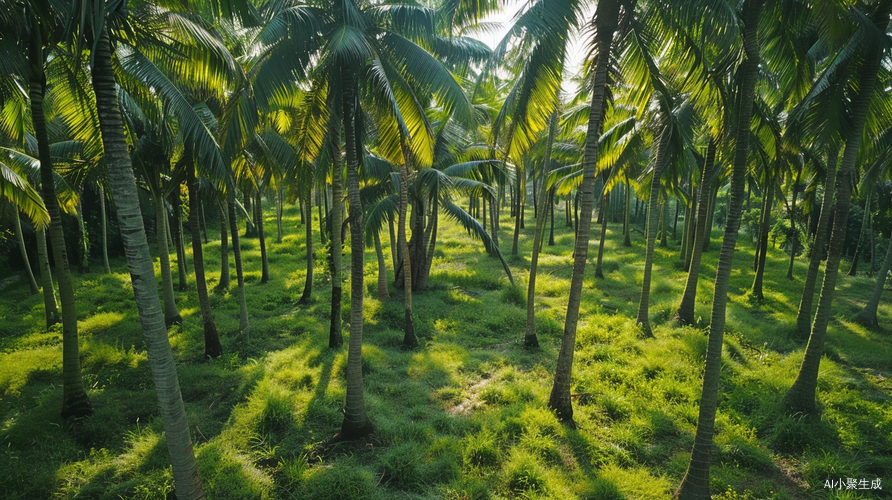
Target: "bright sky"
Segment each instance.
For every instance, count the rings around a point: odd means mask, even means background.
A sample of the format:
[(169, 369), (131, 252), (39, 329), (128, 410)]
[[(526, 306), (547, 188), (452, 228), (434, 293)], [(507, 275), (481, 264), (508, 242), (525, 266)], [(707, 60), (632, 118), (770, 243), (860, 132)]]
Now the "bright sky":
[[(502, 11), (487, 18), (483, 21), (491, 23), (497, 23), (501, 25), (498, 30), (488, 33), (481, 32), (473, 35), (494, 50), (507, 32), (515, 15), (522, 9), (526, 8), (527, 2), (520, 0), (512, 0)], [(563, 89), (568, 99), (577, 91), (577, 86), (568, 80), (577, 74), (580, 70), (586, 54), (583, 42), (575, 33), (569, 46), (565, 78)], [(591, 12), (586, 12), (585, 16), (587, 20), (591, 18)]]

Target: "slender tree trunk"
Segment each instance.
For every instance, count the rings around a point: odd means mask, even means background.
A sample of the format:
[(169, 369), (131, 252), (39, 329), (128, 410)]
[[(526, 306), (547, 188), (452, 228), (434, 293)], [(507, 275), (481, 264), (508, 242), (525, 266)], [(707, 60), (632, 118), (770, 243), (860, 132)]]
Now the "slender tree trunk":
[(305, 225), (306, 268), (306, 272), (305, 283), (302, 295), (298, 303), (305, 304), (309, 302), (312, 294), (312, 288), (314, 264), (313, 244), (311, 203), (312, 193), (312, 188), (310, 188), (307, 198), (304, 202), (305, 207), (308, 213), (307, 219)]
[(720, 187), (718, 182), (714, 182), (713, 185), (712, 190), (708, 199), (708, 204), (706, 224), (704, 235), (703, 246), (702, 251), (705, 252), (709, 250), (711, 243), (711, 235), (714, 224), (714, 218), (718, 192)]
[(193, 265), (204, 330), (205, 356), (211, 358), (219, 357), (222, 353), (222, 349), (215, 321), (210, 305), (205, 275), (203, 253), (200, 231), (200, 218), (199, 180), (195, 174), (195, 168), (191, 161), (187, 165), (187, 182), (189, 193), (189, 217), (193, 255)]
[[(518, 255), (519, 237), (521, 226), (521, 222), (523, 218), (521, 214), (521, 201), (525, 194), (521, 189), (521, 176), (519, 172), (515, 176), (515, 193), (517, 193), (514, 205), (515, 207), (515, 225), (513, 237), (513, 242), (511, 251), (511, 255)], [(534, 198), (534, 207), (536, 202)], [(538, 226), (538, 218), (537, 220), (537, 228)]]
[(869, 276), (873, 276), (875, 268), (875, 260), (876, 256), (875, 254), (876, 248), (875, 239), (874, 222), (872, 217), (869, 230), (870, 240), (870, 267), (868, 273)]
[(362, 350), (364, 278), (364, 215), (359, 190), (359, 176), (358, 141), (355, 130), (355, 98), (356, 80), (353, 76), (344, 84), (342, 106), (344, 113), (343, 119), (346, 147), (347, 183), (351, 237), (351, 293), (350, 330), (346, 374), (346, 400), (343, 421), (339, 435), (339, 439), (353, 439), (363, 437), (371, 433), (373, 429), (371, 422), (367, 415), (364, 401), (361, 356)]
[[(604, 277), (602, 265), (604, 248), (605, 244), (607, 228), (607, 217), (605, 216), (602, 220), (600, 228), (599, 243), (595, 272), (595, 277), (598, 278), (603, 279)], [(609, 204), (609, 193), (605, 193), (602, 197), (602, 206), (601, 210), (604, 211)]]
[(773, 207), (774, 191), (774, 187), (769, 179), (764, 193), (765, 201), (762, 217), (759, 241), (759, 259), (757, 265), (752, 292), (752, 297), (761, 303), (764, 299), (763, 289), (764, 273), (766, 263), (770, 225), (771, 212)]
[(400, 249), (401, 257), (402, 274), (404, 282), (405, 303), (404, 312), (404, 339), (403, 343), (406, 348), (413, 349), (419, 345), (415, 334), (412, 307), (412, 266), (406, 233), (408, 201), (408, 185), (409, 171), (407, 163), (411, 157), (407, 145), (403, 146), (404, 163), (400, 166), (399, 185), (400, 194), (399, 211), (398, 244)]
[(397, 240), (394, 226), (392, 217), (388, 218), (389, 236), (389, 243), (390, 249), (393, 268), (395, 274), (396, 274), (399, 263), (401, 260), (401, 255), (397, 248)]
[(660, 222), (661, 226), (660, 237), (660, 246), (664, 248), (668, 247), (668, 228), (669, 224), (668, 217), (669, 213), (668, 209), (669, 201), (668, 199), (660, 206)]
[(82, 274), (90, 273), (89, 256), (89, 240), (84, 221), (82, 199), (83, 193), (82, 193), (77, 205), (77, 218), (80, 235), (80, 244), (81, 260), (79, 268), (79, 272)]
[(801, 169), (797, 174), (795, 181), (792, 188), (792, 198), (790, 206), (791, 235), (792, 239), (791, 254), (788, 268), (787, 277), (788, 280), (794, 281), (793, 270), (795, 259), (798, 249), (798, 242), (799, 236), (796, 227), (796, 203), (798, 191), (798, 186), (801, 174)]
[(679, 213), (679, 202), (680, 201), (676, 200), (675, 205), (675, 213), (673, 221), (672, 238), (673, 240), (677, 240), (677, 228)]
[(739, 69), (740, 78), (738, 100), (739, 104), (737, 130), (730, 191), (728, 217), (718, 263), (702, 390), (695, 441), (687, 471), (675, 495), (680, 500), (697, 499), (710, 499), (709, 475), (715, 418), (717, 407), (722, 348), (726, 316), (727, 294), (743, 204), (744, 186), (746, 178), (746, 164), (750, 135), (750, 126), (755, 86), (759, 68), (760, 50), (757, 34), (758, 19), (764, 0), (746, 0), (742, 8), (744, 58)]
[[(859, 93), (855, 96), (851, 105), (852, 117), (836, 185), (836, 206), (823, 282), (812, 330), (801, 366), (796, 379), (783, 401), (787, 411), (793, 413), (813, 414), (816, 409), (816, 392), (819, 369), (827, 328), (832, 315), (832, 305), (839, 266), (844, 247), (851, 199), (851, 190), (857, 157), (869, 107), (880, 66), (881, 48), (870, 44), (866, 49), (865, 59), (858, 82)], [(887, 0), (879, 4), (876, 24), (884, 31), (889, 22), (889, 12), (892, 7), (892, 1)]]
[(428, 226), (425, 238), (425, 244), (427, 251), (422, 263), (420, 265), (419, 280), (417, 284), (417, 289), (426, 289), (429, 277), (435, 250), (437, 236), (438, 224), (439, 198), (433, 198), (433, 205), (430, 210)]
[(147, 346), (147, 353), (161, 413), (167, 447), (172, 462), (176, 496), (181, 500), (195, 500), (203, 498), (202, 483), (197, 471), (188, 423), (178, 381), (175, 364), (162, 313), (152, 261), (140, 211), (136, 185), (123, 131), (123, 126), (118, 106), (108, 38), (104, 31), (99, 41), (92, 73), (109, 180), (115, 205), (140, 319)]
[(17, 208), (13, 216), (16, 227), (16, 233), (21, 256), (25, 270), (29, 280), (30, 292), (33, 296), (40, 292), (39, 288), (31, 267), (26, 248), (19, 214)]
[(856, 321), (862, 324), (870, 327), (874, 327), (878, 326), (877, 311), (878, 307), (889, 271), (892, 269), (892, 240), (891, 238), (884, 259), (880, 267), (876, 282), (870, 298), (862, 311), (856, 317)]
[(61, 321), (59, 315), (52, 275), (48, 258), (45, 229), (42, 228), (37, 230), (37, 244), (40, 274), (44, 300), (46, 323), (47, 329)]
[(244, 207), (247, 214), (246, 221), (246, 231), (244, 237), (249, 238), (256, 237), (257, 235), (256, 227), (255, 223), (253, 205), (253, 199), (249, 195), (245, 194), (243, 198), (244, 202)]
[(548, 201), (548, 205), (550, 216), (550, 222), (549, 237), (548, 246), (555, 246), (554, 233), (555, 218), (554, 209), (554, 190), (553, 188), (549, 190)]
[(258, 191), (254, 205), (256, 225), (261, 255), (262, 269), (261, 284), (266, 284), (269, 280), (269, 269), (267, 249), (265, 240), (265, 236), (263, 220), (263, 215), (262, 194)]
[(240, 239), (236, 208), (236, 199), (234, 194), (230, 194), (228, 205), (229, 225), (232, 242), (232, 248), (235, 266), (239, 300), (240, 314), (239, 332), (247, 338), (250, 336), (250, 328), (246, 300), (246, 294), (242, 259), (241, 258)]
[(625, 184), (626, 184), (625, 206), (624, 213), (624, 225), (623, 229), (624, 233), (624, 238), (623, 247), (631, 247), (631, 230), (630, 223), (631, 201), (631, 186), (627, 177)]
[(573, 425), (573, 411), (570, 392), (573, 360), (576, 341), (576, 334), (589, 238), (594, 198), (595, 167), (597, 162), (601, 124), (606, 100), (610, 49), (617, 22), (620, 0), (602, 0), (598, 5), (595, 22), (596, 26), (596, 41), (598, 53), (604, 57), (598, 57), (594, 73), (592, 97), (583, 165), (583, 178), (580, 190), (582, 194), (582, 218), (579, 224), (574, 250), (574, 262), (563, 336), (557, 362), (553, 387), (549, 398), (548, 407), (553, 410), (561, 421)]
[(61, 414), (64, 419), (90, 416), (93, 412), (90, 401), (83, 387), (79, 351), (77, 317), (75, 297), (65, 242), (60, 210), (58, 204), (54, 184), (52, 159), (50, 154), (48, 133), (43, 108), (46, 80), (39, 41), (35, 40), (32, 49), (36, 56), (31, 59), (36, 63), (32, 66), (31, 85), (29, 93), (33, 126), (38, 145), (38, 155), (40, 162), (40, 173), (44, 203), (50, 217), (49, 232), (59, 286), (63, 328), (63, 366), (62, 370), (63, 388)]
[(702, 253), (704, 249), (703, 241), (705, 240), (710, 229), (707, 225), (709, 200), (703, 198), (709, 196), (713, 192), (711, 178), (713, 171), (717, 145), (717, 139), (711, 138), (707, 151), (706, 157), (701, 175), (701, 184), (698, 191), (698, 212), (696, 218), (696, 226), (694, 230), (694, 240), (692, 244), (691, 261), (682, 300), (675, 316), (675, 320), (684, 325), (694, 323), (694, 317), (697, 289), (700, 272)]
[(660, 135), (655, 168), (652, 177), (650, 193), (647, 223), (647, 237), (645, 253), (645, 262), (642, 286), (636, 322), (640, 327), (644, 336), (652, 339), (653, 333), (649, 321), (649, 304), (652, 268), (657, 236), (657, 227), (661, 220), (665, 220), (662, 215), (665, 211), (665, 202), (662, 210), (658, 210), (658, 202), (662, 172), (668, 163), (668, 150), (670, 143), (670, 132), (667, 126)]
[(182, 213), (180, 197), (180, 189), (177, 185), (174, 194), (174, 205), (175, 221), (177, 225), (175, 236), (175, 242), (177, 249), (179, 288), (180, 291), (185, 291), (187, 288), (187, 276), (188, 271), (187, 258), (185, 248), (184, 233), (182, 219)]
[(106, 274), (110, 274), (111, 272), (108, 256), (108, 236), (106, 204), (104, 187), (98, 185), (101, 217), (102, 221), (102, 241), (103, 261)]
[(173, 281), (170, 263), (169, 248), (167, 240), (167, 215), (164, 207), (162, 195), (155, 196), (156, 217), (157, 221), (156, 226), (160, 226), (156, 232), (156, 237), (158, 249), (160, 270), (161, 270), (165, 326), (168, 327), (174, 324), (182, 324), (182, 319), (177, 308), (173, 286)]
[(856, 277), (860, 254), (862, 253), (862, 245), (869, 225), (870, 215), (870, 209), (871, 199), (869, 193), (865, 200), (861, 228), (858, 237), (855, 254), (850, 268), (846, 275)]
[(199, 206), (199, 210), (201, 218), (200, 221), (200, 225), (202, 237), (203, 244), (208, 244), (207, 227), (205, 210), (203, 202)]
[(323, 198), (322, 193), (327, 190), (324, 185), (322, 189), (317, 189), (315, 195), (316, 204), (318, 209), (318, 213), (319, 219), (321, 244), (324, 245), (327, 243), (327, 238), (324, 229), (325, 219), (323, 213)]
[(228, 232), (228, 209), (224, 200), (220, 206), (220, 233), (221, 255), (221, 267), (220, 276), (218, 284), (218, 289), (223, 290), (229, 290), (231, 283), (231, 279), (229, 257)]
[[(283, 193), (284, 188), (279, 186), (276, 190), (276, 214), (277, 234), (276, 243), (281, 244), (284, 236), (282, 219), (283, 219), (284, 206)], [(300, 209), (302, 222), (303, 222), (303, 208)]]
[(811, 330), (812, 306), (816, 281), (824, 250), (826, 239), (829, 232), (830, 220), (837, 175), (836, 170), (839, 157), (838, 147), (832, 145), (828, 154), (824, 194), (821, 205), (818, 225), (809, 258), (809, 266), (806, 274), (803, 291), (797, 315), (797, 334), (800, 339), (808, 339)]
[[(535, 289), (537, 277), (538, 260), (545, 227), (545, 216), (536, 219), (534, 238), (530, 261), (530, 269), (527, 296), (527, 319), (524, 346), (528, 348), (539, 348), (535, 325)], [(554, 110), (550, 118), (545, 154), (543, 161), (543, 179), (547, 178), (550, 172), (551, 157), (554, 139), (557, 131), (558, 111)], [(541, 184), (542, 193), (538, 198), (547, 207), (551, 206), (552, 231), (553, 229), (553, 204), (544, 180)], [(543, 211), (543, 215), (548, 212)]]
[[(342, 224), (342, 210), (343, 206), (342, 199), (342, 168), (339, 161), (334, 161), (332, 167), (332, 204), (329, 214), (329, 219), (331, 231), (330, 236), (330, 246), (332, 269), (332, 285), (329, 348), (335, 349), (343, 345), (342, 318), (342, 245), (340, 228)], [(339, 157), (339, 153), (336, 155), (332, 155), (334, 159)], [(332, 146), (336, 151), (339, 146)], [(337, 144), (333, 139), (333, 144)]]
[(376, 231), (373, 235), (378, 265), (378, 290), (377, 292), (379, 300), (384, 300), (389, 298), (389, 293), (387, 283), (387, 275), (386, 262), (384, 257), (379, 234)]

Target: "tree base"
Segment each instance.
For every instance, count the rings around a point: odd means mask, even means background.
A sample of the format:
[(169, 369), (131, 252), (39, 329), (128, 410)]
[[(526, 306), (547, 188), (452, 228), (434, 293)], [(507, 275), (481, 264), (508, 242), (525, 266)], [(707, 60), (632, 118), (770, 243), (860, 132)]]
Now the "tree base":
[(535, 334), (531, 335), (526, 335), (524, 339), (524, 347), (528, 349), (537, 349), (540, 347), (537, 336)]
[(345, 419), (339, 432), (333, 436), (330, 442), (332, 444), (343, 442), (353, 441), (366, 438), (374, 433), (374, 428), (369, 419), (367, 419), (364, 425), (357, 425), (350, 423)]
[(72, 395), (66, 395), (63, 401), (62, 409), (60, 414), (62, 418), (66, 420), (73, 419), (77, 419), (91, 416), (94, 412), (90, 401), (85, 391), (81, 390)]
[(221, 346), (216, 326), (213, 321), (209, 321), (204, 324), (205, 346), (205, 358), (215, 359), (223, 354), (222, 346)]
[(411, 310), (405, 309), (404, 336), (403, 346), (407, 349), (416, 349), (419, 345), (417, 337), (415, 334)]
[(167, 328), (169, 328), (174, 325), (180, 325), (182, 324), (182, 320), (181, 316), (178, 314), (172, 317), (166, 318), (165, 319), (165, 324)]
[(784, 411), (787, 415), (795, 415), (818, 416), (820, 412), (815, 400), (814, 396), (800, 394), (795, 385), (784, 398), (782, 403)]
[(861, 325), (871, 328), (875, 328), (879, 326), (878, 320), (875, 312), (873, 315), (867, 314), (866, 315), (863, 311), (855, 317), (855, 322)]

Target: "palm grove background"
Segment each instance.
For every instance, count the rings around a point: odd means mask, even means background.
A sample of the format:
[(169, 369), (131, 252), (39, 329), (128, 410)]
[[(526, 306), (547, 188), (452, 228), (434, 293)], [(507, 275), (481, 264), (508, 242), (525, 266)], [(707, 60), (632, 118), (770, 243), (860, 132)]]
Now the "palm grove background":
[[(888, 304), (882, 293), (892, 266), (892, 99), (892, 0), (722, 1), (539, 0), (521, 4), (495, 49), (478, 40), (499, 29), (487, 20), (506, 7), (499, 2), (75, 1), (31, 0), (0, 2), (0, 254), (2, 310), (0, 365), (0, 486), (12, 498), (517, 498), (870, 498), (883, 496), (882, 475), (892, 469)], [(834, 488), (827, 480), (864, 479), (859, 489)]]

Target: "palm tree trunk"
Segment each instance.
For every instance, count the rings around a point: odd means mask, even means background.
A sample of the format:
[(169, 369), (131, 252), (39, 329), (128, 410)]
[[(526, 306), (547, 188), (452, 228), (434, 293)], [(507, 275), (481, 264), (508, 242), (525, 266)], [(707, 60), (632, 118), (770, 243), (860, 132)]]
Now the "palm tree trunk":
[(665, 202), (662, 210), (658, 210), (658, 204), (661, 176), (663, 171), (668, 163), (668, 150), (670, 143), (670, 132), (667, 126), (661, 133), (655, 168), (652, 177), (650, 196), (648, 203), (649, 208), (647, 212), (647, 237), (645, 255), (645, 262), (642, 287), (636, 323), (641, 327), (644, 337), (653, 338), (653, 333), (649, 321), (649, 304), (652, 268), (657, 234), (657, 227), (664, 218), (662, 215), (665, 211)]
[(557, 132), (558, 110), (554, 110), (550, 118), (549, 127), (543, 164), (543, 181), (541, 185), (541, 194), (538, 198), (543, 205), (542, 216), (536, 219), (533, 246), (531, 253), (526, 307), (527, 311), (527, 319), (524, 346), (528, 348), (539, 348), (535, 325), (535, 290), (537, 275), (538, 260), (544, 234), (546, 209), (551, 208), (552, 234), (553, 239), (553, 205), (551, 201), (550, 190), (547, 189), (545, 180), (550, 172), (551, 157), (554, 139)]
[(855, 254), (850, 268), (846, 275), (849, 276), (856, 276), (860, 256), (862, 252), (862, 244), (865, 238), (865, 234), (867, 231), (870, 219), (870, 208), (871, 200), (869, 192), (864, 203), (864, 207), (861, 228), (858, 237)]
[[(283, 187), (278, 187), (276, 190), (276, 212), (277, 234), (276, 243), (282, 243), (282, 242), (284, 236), (282, 219), (284, 210)], [(303, 223), (303, 211), (301, 208), (301, 218)]]
[(228, 211), (225, 200), (220, 204), (220, 233), (221, 255), (221, 267), (220, 276), (218, 284), (218, 289), (223, 290), (229, 290), (231, 283), (231, 279), (229, 257), (228, 232)]
[(181, 324), (182, 320), (177, 307), (174, 293), (167, 237), (167, 215), (164, 207), (162, 195), (155, 196), (156, 223), (157, 229), (156, 233), (162, 282), (162, 286), (164, 306), (164, 317), (166, 327), (176, 324)]
[(110, 274), (111, 272), (108, 256), (108, 237), (106, 203), (104, 187), (98, 185), (101, 217), (102, 221), (102, 241), (103, 261), (106, 274)]
[(386, 262), (384, 257), (381, 243), (379, 233), (375, 232), (373, 235), (378, 265), (378, 290), (377, 292), (379, 300), (384, 300), (389, 298), (389, 293), (387, 283), (387, 275)]
[(548, 246), (555, 246), (554, 233), (555, 218), (554, 209), (554, 190), (553, 188), (549, 190), (547, 200), (550, 217), (550, 222), (549, 237)]
[[(844, 247), (851, 199), (851, 190), (857, 157), (870, 103), (880, 66), (880, 47), (869, 45), (867, 49), (858, 84), (859, 93), (852, 101), (852, 117), (836, 185), (836, 206), (823, 282), (811, 334), (807, 345), (806, 352), (795, 382), (785, 397), (784, 401), (786, 409), (792, 413), (814, 414), (816, 407), (816, 397), (817, 381), (825, 336), (832, 313), (832, 304), (839, 267)], [(892, 7), (892, 1), (888, 0), (879, 4), (876, 20), (879, 28), (885, 30), (889, 20), (889, 12)]]
[[(29, 93), (33, 126), (38, 145), (38, 155), (40, 162), (40, 173), (44, 204), (50, 217), (49, 232), (59, 286), (63, 328), (63, 390), (61, 414), (64, 419), (90, 416), (93, 412), (90, 401), (83, 387), (79, 354), (77, 317), (75, 295), (67, 253), (60, 211), (57, 200), (54, 184), (52, 159), (50, 155), (48, 132), (44, 116), (43, 105), (46, 83), (42, 55), (31, 59), (35, 62), (32, 68), (31, 85)], [(32, 41), (32, 50), (38, 53), (42, 50), (38, 41)]]
[[(329, 341), (329, 348), (335, 349), (343, 345), (342, 322), (342, 245), (340, 228), (342, 224), (342, 210), (343, 206), (342, 199), (342, 168), (339, 161), (335, 160), (332, 166), (332, 205), (329, 213), (330, 231), (330, 250), (332, 270), (332, 284), (331, 307)], [(340, 154), (331, 156), (337, 158)], [(338, 144), (333, 140), (332, 144)], [(334, 146), (335, 150), (340, 146)]]
[[(519, 237), (522, 219), (521, 212), (521, 200), (525, 193), (522, 194), (521, 187), (521, 177), (520, 172), (517, 172), (515, 176), (515, 191), (516, 195), (513, 205), (515, 209), (515, 224), (512, 247), (511, 251), (511, 255), (518, 255), (519, 241)], [(536, 200), (534, 200), (534, 205), (535, 207)], [(537, 228), (538, 226), (538, 218), (537, 220)]]
[(200, 225), (203, 243), (206, 244), (209, 242), (207, 234), (207, 228), (206, 217), (204, 205), (203, 203), (199, 205), (200, 217), (201, 215), (200, 221)]
[(679, 214), (679, 202), (680, 201), (676, 200), (675, 205), (675, 212), (672, 233), (672, 239), (675, 240), (677, 239), (677, 226)]
[(312, 288), (314, 264), (313, 244), (311, 200), (312, 198), (312, 188), (311, 186), (304, 204), (308, 214), (305, 225), (305, 231), (306, 265), (306, 272), (305, 283), (302, 295), (298, 303), (305, 304), (309, 302), (312, 294)]
[(89, 242), (84, 220), (83, 213), (82, 197), (84, 193), (81, 193), (81, 197), (78, 201), (77, 206), (77, 215), (78, 227), (80, 235), (80, 244), (81, 260), (79, 268), (79, 272), (82, 274), (90, 273), (89, 258)]
[(438, 227), (438, 221), (439, 199), (435, 197), (433, 201), (433, 205), (430, 211), (427, 234), (425, 240), (427, 244), (427, 254), (424, 260), (420, 274), (418, 289), (425, 289), (428, 283), (436, 246)]
[(205, 275), (202, 244), (200, 232), (200, 219), (199, 180), (195, 174), (195, 168), (191, 161), (187, 163), (187, 183), (189, 199), (189, 217), (193, 255), (193, 265), (200, 308), (202, 316), (204, 334), (205, 356), (211, 358), (218, 357), (223, 353), (215, 321), (210, 305)]
[(711, 243), (711, 235), (714, 224), (715, 207), (717, 200), (718, 192), (720, 187), (718, 182), (714, 182), (708, 200), (708, 204), (706, 224), (704, 234), (703, 246), (702, 251), (705, 252), (709, 250)]
[[(596, 263), (595, 276), (597, 278), (603, 279), (604, 277), (602, 265), (604, 248), (605, 244), (607, 228), (607, 218), (605, 215), (601, 222), (599, 241), (599, 245)], [(609, 204), (609, 193), (605, 193), (602, 197), (601, 207), (601, 211), (606, 211), (606, 208)]]
[(412, 307), (412, 266), (406, 232), (408, 204), (408, 184), (409, 170), (407, 164), (410, 155), (408, 147), (403, 145), (404, 163), (400, 166), (399, 185), (400, 194), (399, 207), (398, 244), (401, 255), (401, 270), (404, 282), (405, 303), (404, 310), (404, 339), (403, 343), (406, 348), (413, 349), (418, 346), (418, 341), (414, 331), (414, 325)]
[(203, 498), (202, 483), (197, 471), (190, 434), (174, 361), (162, 313), (153, 266), (140, 212), (136, 185), (123, 131), (123, 126), (117, 99), (108, 36), (103, 32), (99, 41), (95, 61), (92, 67), (93, 81), (109, 179), (122, 236), (136, 302), (147, 348), (147, 353), (159, 403), (168, 451), (172, 462), (176, 496), (182, 500), (195, 500)]
[(40, 274), (44, 299), (46, 322), (47, 329), (56, 324), (60, 321), (53, 280), (48, 258), (45, 229), (42, 228), (37, 230), (37, 245)]
[(346, 147), (347, 181), (347, 189), (349, 200), (349, 213), (351, 236), (351, 296), (350, 329), (346, 374), (346, 398), (344, 418), (339, 435), (339, 439), (353, 439), (366, 436), (374, 430), (367, 415), (364, 401), (361, 357), (362, 351), (364, 279), (364, 214), (359, 189), (359, 175), (358, 142), (355, 130), (355, 99), (356, 81), (354, 76), (344, 84), (342, 106), (344, 113), (343, 121)]
[(738, 71), (740, 76), (738, 100), (739, 104), (736, 140), (732, 172), (728, 217), (718, 263), (701, 398), (695, 440), (688, 468), (675, 495), (680, 500), (699, 499), (710, 499), (709, 477), (715, 418), (717, 409), (721, 354), (726, 316), (727, 295), (742, 211), (751, 119), (755, 86), (759, 68), (760, 50), (757, 34), (758, 21), (764, 0), (746, 0), (741, 14), (743, 23), (743, 40), (745, 59)]
[(667, 199), (661, 206), (661, 216), (660, 246), (665, 249), (668, 245), (668, 237), (667, 239), (668, 231), (668, 215), (669, 211), (668, 210), (669, 200)]
[(240, 316), (239, 332), (247, 338), (250, 334), (250, 328), (246, 300), (246, 294), (242, 258), (241, 260), (240, 239), (236, 208), (236, 200), (234, 194), (230, 194), (228, 205), (228, 214), (230, 233), (232, 241), (232, 248), (236, 272), (237, 285), (239, 298)]
[(888, 273), (892, 267), (892, 239), (890, 239), (886, 252), (884, 260), (879, 270), (874, 288), (870, 298), (862, 311), (856, 317), (856, 321), (862, 324), (871, 327), (878, 327), (877, 310), (884, 288)]
[(757, 264), (752, 292), (753, 298), (761, 303), (764, 300), (763, 285), (769, 237), (771, 212), (773, 207), (774, 191), (773, 181), (769, 179), (764, 194), (765, 198), (764, 209), (762, 215), (759, 243), (759, 258)]
[(263, 214), (262, 195), (259, 189), (256, 195), (256, 200), (254, 204), (255, 217), (261, 255), (262, 267), (261, 284), (266, 284), (269, 280), (269, 270), (267, 248), (266, 248), (263, 218)]
[(597, 28), (596, 40), (598, 53), (603, 57), (598, 57), (594, 74), (592, 96), (583, 164), (582, 197), (582, 208), (574, 250), (574, 263), (563, 335), (556, 368), (554, 381), (547, 406), (553, 410), (561, 421), (573, 425), (573, 411), (570, 392), (573, 361), (581, 295), (588, 247), (594, 197), (595, 170), (598, 154), (601, 123), (604, 112), (606, 99), (610, 49), (617, 22), (620, 0), (602, 0), (598, 5), (595, 22)]
[(796, 205), (798, 186), (801, 174), (801, 170), (799, 170), (792, 188), (792, 198), (790, 206), (791, 235), (792, 239), (791, 254), (787, 274), (787, 279), (792, 281), (794, 279), (793, 274), (793, 270), (795, 259), (798, 249), (798, 242), (799, 236), (796, 227)]
[(320, 232), (321, 244), (324, 245), (327, 243), (327, 238), (324, 229), (324, 223), (325, 219), (323, 215), (323, 199), (322, 192), (326, 191), (324, 184), (322, 189), (317, 189), (315, 195), (316, 204), (318, 209), (318, 215), (320, 228)]
[(401, 259), (401, 256), (397, 250), (397, 239), (392, 217), (388, 218), (389, 236), (389, 243), (390, 249), (393, 268), (395, 275), (399, 263)]
[(175, 234), (175, 243), (177, 248), (179, 287), (180, 292), (187, 290), (187, 278), (186, 274), (188, 273), (187, 257), (185, 249), (184, 233), (182, 219), (182, 211), (180, 197), (180, 186), (176, 186), (176, 190), (173, 194), (174, 198), (174, 205), (175, 221), (177, 226)]
[(631, 247), (631, 236), (630, 238), (631, 230), (630, 224), (631, 204), (631, 187), (628, 178), (625, 181), (626, 187), (623, 229), (624, 233), (623, 247)]
[(713, 184), (710, 180), (713, 172), (717, 145), (717, 140), (711, 137), (701, 176), (700, 186), (698, 192), (698, 209), (691, 252), (691, 261), (682, 300), (675, 316), (675, 320), (684, 325), (694, 323), (694, 313), (697, 289), (699, 279), (702, 254), (704, 247), (703, 243), (710, 228), (707, 227), (709, 200), (703, 198), (711, 195)]
[(837, 174), (836, 170), (839, 157), (838, 147), (831, 145), (827, 162), (824, 195), (822, 200), (816, 233), (809, 258), (809, 266), (806, 274), (803, 291), (797, 315), (797, 334), (800, 339), (808, 339), (810, 332), (812, 313), (812, 306), (817, 276), (824, 253), (825, 243), (829, 230), (831, 211), (835, 189)]
[(16, 233), (21, 256), (26, 273), (29, 279), (30, 293), (34, 295), (38, 294), (40, 291), (31, 267), (26, 248), (19, 214), (16, 208), (16, 212), (13, 216), (16, 227)]

